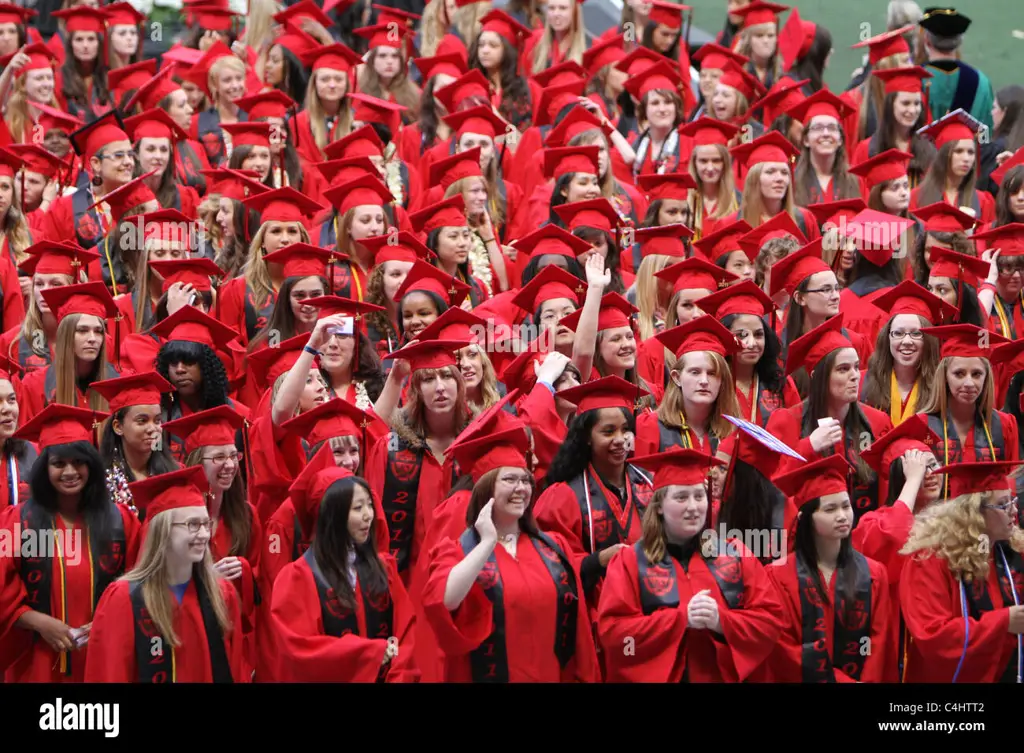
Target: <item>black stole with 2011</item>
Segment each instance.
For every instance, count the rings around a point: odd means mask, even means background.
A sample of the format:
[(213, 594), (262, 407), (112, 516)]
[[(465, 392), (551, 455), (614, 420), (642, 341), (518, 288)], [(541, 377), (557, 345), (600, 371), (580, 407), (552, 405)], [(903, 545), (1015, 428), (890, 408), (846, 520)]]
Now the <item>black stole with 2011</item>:
[[(541, 557), (556, 587), (556, 628), (554, 652), (563, 670), (575, 654), (579, 595), (570, 560), (546, 534), (525, 532)], [(492, 605), (492, 632), (470, 656), (473, 683), (509, 683), (509, 674), (505, 622), (505, 608), (500, 571), (497, 564), (496, 554), (493, 550), (476, 580)], [(468, 555), (481, 540), (475, 529), (469, 528), (460, 536), (460, 545), (464, 555)]]
[(836, 682), (834, 668), (837, 664), (843, 672), (854, 680), (859, 681), (869, 652), (872, 610), (872, 584), (869, 566), (865, 556), (851, 549), (851, 561), (834, 572), (833, 582), (842, 584), (847, 566), (855, 570), (853, 593), (842, 599), (837, 597), (834, 608), (833, 648), (831, 655), (828, 650), (824, 606), (826, 600), (820, 592), (817, 580), (811, 568), (800, 554), (796, 555), (798, 584), (802, 618), (802, 651), (801, 655), (802, 681), (806, 683)]
[[(629, 506), (635, 507), (637, 519), (641, 519), (653, 492), (647, 480), (630, 464), (626, 468), (627, 490), (627, 501), (621, 508), (624, 521), (620, 520), (605, 494), (603, 485), (589, 466), (582, 474), (570, 480), (568, 485), (575, 495), (580, 507), (584, 545), (591, 554), (618, 543), (629, 543), (629, 536), (633, 523), (633, 512)], [(588, 514), (587, 489), (590, 493), (590, 505)], [(595, 541), (590, 541), (591, 524)], [(584, 485), (584, 473), (587, 477), (587, 488)], [(614, 505), (620, 505), (617, 497)]]
[(425, 447), (412, 448), (403, 440), (393, 433), (388, 451), (382, 505), (391, 537), (390, 546), (391, 554), (396, 558), (399, 572), (403, 572), (409, 567), (418, 497), (418, 487)]
[[(134, 643), (139, 683), (154, 684), (164, 684), (176, 681), (173, 648), (158, 631), (146, 607), (140, 581), (131, 584), (129, 591), (134, 623)], [(213, 683), (234, 683), (221, 629), (208, 594), (200, 578), (193, 576), (193, 581), (196, 591), (206, 636)]]
[[(653, 564), (648, 559), (641, 540), (634, 544), (638, 569), (638, 582), (643, 615), (649, 615), (661, 609), (679, 608), (680, 603), (677, 574), (674, 558), (667, 550), (660, 562)], [(729, 609), (739, 609), (743, 607), (744, 586), (741, 561), (738, 555), (727, 552), (715, 558), (701, 557), (714, 578)], [(693, 554), (700, 554), (699, 548)]]

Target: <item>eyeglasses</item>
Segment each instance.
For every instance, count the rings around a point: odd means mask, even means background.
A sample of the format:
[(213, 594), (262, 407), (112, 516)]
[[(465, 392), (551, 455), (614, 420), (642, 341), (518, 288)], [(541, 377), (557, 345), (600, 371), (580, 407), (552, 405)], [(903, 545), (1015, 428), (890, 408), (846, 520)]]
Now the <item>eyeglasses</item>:
[(1018, 497), (1014, 496), (1014, 497), (1001, 504), (983, 504), (982, 507), (984, 508), (998, 510), (1003, 512), (1007, 512), (1011, 509), (1016, 507), (1018, 503)]
[(97, 155), (102, 159), (111, 159), (115, 161), (123, 161), (127, 159), (135, 159), (136, 155), (134, 151), (119, 151), (114, 153)]
[(196, 519), (191, 519), (183, 523), (174, 523), (173, 526), (182, 526), (186, 527), (190, 533), (195, 534), (199, 532), (201, 528), (206, 528), (207, 530), (212, 532), (213, 521), (209, 518), (204, 520)]
[(1020, 272), (1024, 273), (1024, 260), (1018, 261), (1005, 261), (1001, 259), (997, 262), (998, 271), (1001, 275), (1012, 276), (1015, 272)]
[(830, 285), (815, 289), (808, 289), (806, 293), (819, 293), (829, 297), (835, 293), (841, 293), (843, 286), (839, 284), (835, 285)]
[(525, 487), (530, 487), (530, 477), (526, 476), (504, 476), (500, 479), (503, 484), (511, 487), (515, 487), (521, 485)]
[(897, 341), (909, 336), (911, 340), (920, 341), (923, 337), (923, 332), (919, 330), (910, 330), (910, 331), (898, 329), (890, 331), (890, 338)]
[(819, 133), (823, 132), (828, 133), (837, 133), (841, 130), (839, 124), (829, 123), (827, 124), (815, 124), (810, 126), (807, 130), (812, 133)]
[(230, 454), (219, 454), (214, 456), (202, 457), (203, 460), (212, 462), (215, 466), (220, 467), (226, 464), (229, 460), (236, 464), (240, 464), (243, 458), (243, 453), (235, 452)]

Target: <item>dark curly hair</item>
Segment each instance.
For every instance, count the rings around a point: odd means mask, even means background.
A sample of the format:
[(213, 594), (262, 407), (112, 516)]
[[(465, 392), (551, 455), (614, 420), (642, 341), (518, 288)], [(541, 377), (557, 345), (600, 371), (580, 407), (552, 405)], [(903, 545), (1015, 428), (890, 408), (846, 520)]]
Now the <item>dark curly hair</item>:
[[(550, 465), (544, 481), (545, 488), (560, 482), (567, 482), (583, 473), (591, 460), (590, 434), (598, 419), (600, 409), (594, 409), (575, 416), (569, 424), (566, 437), (552, 461)], [(629, 430), (635, 434), (636, 428), (635, 415), (621, 407), (622, 414), (626, 417)]]
[[(190, 365), (199, 364), (202, 382), (202, 410), (209, 409), (228, 404), (228, 397), (230, 390), (229, 381), (223, 363), (209, 346), (188, 341), (172, 340), (164, 344), (157, 355), (156, 366), (159, 374), (169, 381), (169, 369), (172, 364), (183, 363)], [(166, 393), (160, 398), (165, 412), (169, 412), (173, 399), (173, 393)]]

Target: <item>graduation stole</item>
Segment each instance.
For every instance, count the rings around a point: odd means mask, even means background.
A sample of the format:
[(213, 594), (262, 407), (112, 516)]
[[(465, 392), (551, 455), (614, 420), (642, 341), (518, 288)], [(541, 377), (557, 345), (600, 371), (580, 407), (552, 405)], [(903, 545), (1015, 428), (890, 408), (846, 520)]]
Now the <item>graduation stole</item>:
[(649, 483), (633, 466), (626, 464), (626, 502), (624, 506), (619, 502), (619, 497), (605, 487), (596, 471), (589, 465), (584, 473), (570, 480), (568, 485), (575, 495), (580, 507), (585, 546), (588, 552), (593, 553), (617, 543), (628, 543), (633, 519), (632, 509), (636, 509), (637, 517), (641, 518), (653, 492)]
[[(997, 412), (994, 411), (990, 427), (976, 411), (975, 416), (973, 435), (976, 459), (982, 462), (1004, 460), (1004, 443), (1002, 425)], [(928, 426), (938, 436), (944, 438), (941, 447), (934, 448), (937, 458), (941, 450), (944, 465), (963, 461), (963, 450), (951, 417), (947, 415), (944, 423), (940, 414), (928, 413), (927, 418)], [(944, 495), (948, 495), (949, 484), (948, 479), (944, 482)], [(978, 432), (979, 424), (982, 430)]]
[(181, 183), (195, 188), (200, 195), (204, 195), (206, 191), (206, 181), (201, 172), (203, 166), (194, 150), (186, 141), (178, 141), (175, 146), (175, 159), (176, 176)]
[[(638, 568), (638, 580), (642, 610), (644, 615), (649, 615), (661, 609), (671, 609), (680, 607), (678, 579), (674, 558), (667, 550), (658, 564), (650, 563), (640, 540), (634, 544)], [(741, 561), (738, 555), (727, 552), (715, 558), (701, 557), (714, 578), (729, 609), (741, 609), (743, 604), (744, 586)], [(693, 554), (700, 554), (699, 548)]]
[[(556, 626), (554, 652), (563, 670), (575, 654), (579, 596), (571, 562), (558, 548), (554, 541), (542, 532), (535, 535), (524, 531), (540, 555), (556, 587)], [(475, 580), (492, 604), (492, 633), (469, 655), (473, 682), (482, 683), (509, 683), (509, 675), (505, 625), (505, 613), (502, 581), (494, 550)], [(461, 536), (459, 542), (464, 555), (468, 555), (481, 540), (475, 529), (469, 528)]]
[[(67, 623), (66, 567), (65, 560), (67, 529), (62, 528), (58, 534), (53, 516), (32, 500), (27, 500), (20, 508), (21, 537), (23, 541), (34, 533), (37, 538), (34, 557), (19, 557), (20, 576), (26, 590), (28, 604), (35, 610)], [(96, 531), (88, 530), (88, 545), (84, 554), (87, 558), (92, 579), (90, 604), (94, 610), (106, 588), (125, 571), (125, 536), (124, 521), (118, 508), (112, 504), (107, 507), (107, 537), (101, 541)], [(51, 534), (60, 565), (60, 583), (59, 614), (51, 614), (51, 603), (53, 567), (51, 558), (48, 553), (52, 548), (45, 543)], [(71, 677), (71, 651), (60, 655), (61, 673)]]
[(17, 359), (19, 365), (28, 371), (48, 366), (52, 363), (49, 346), (47, 349), (47, 355), (41, 356), (34, 351), (30, 342), (23, 334), (18, 340)]
[(31, 471), (38, 454), (33, 445), (26, 442), (23, 450), (16, 454), (8, 455), (4, 460), (7, 466), (8, 504), (12, 506), (22, 502), (29, 502), (31, 493), (29, 482)]
[(890, 418), (894, 427), (916, 414), (916, 409), (918, 400), (920, 379), (916, 380), (906, 400), (905, 404), (901, 396), (897, 379), (894, 372), (890, 373)]
[[(176, 672), (177, 666), (174, 648), (163, 638), (155, 626), (145, 605), (141, 582), (137, 581), (131, 584), (129, 591), (134, 623), (134, 644), (139, 683), (162, 684), (177, 682)], [(193, 577), (206, 636), (213, 682), (221, 684), (234, 682), (227, 656), (223, 635), (207, 591), (200, 579)]]
[[(997, 542), (995, 546), (997, 550), (993, 558), (1002, 599), (1002, 608), (1015, 606), (1014, 591), (1015, 589), (1019, 599), (1024, 592), (1024, 560), (1019, 553), (1011, 549), (1006, 542)], [(968, 608), (971, 617), (978, 621), (981, 617), (981, 613), (993, 611), (993, 605), (988, 588), (988, 579), (975, 579), (965, 586)], [(1017, 651), (1015, 651), (1006, 668), (1000, 682), (1014, 682), (1016, 678)], [(1005, 565), (1009, 566), (1009, 573)]]
[(246, 284), (244, 305), (246, 325), (248, 340), (251, 342), (262, 329), (266, 327), (276, 302), (277, 293), (272, 290), (267, 300), (261, 308), (257, 309), (254, 293), (248, 284)]
[[(855, 516), (854, 528), (862, 515), (877, 508), (879, 504), (879, 480), (877, 474), (872, 471), (868, 483), (853, 483), (850, 494)], [(850, 424), (844, 422), (844, 448), (848, 462), (856, 468), (859, 457), (861, 437), (854, 434)], [(801, 437), (808, 437), (817, 428), (816, 421), (810, 420), (809, 401), (805, 400), (802, 405), (803, 411)], [(850, 406), (850, 413), (856, 411), (859, 415), (859, 421), (873, 442), (875, 437), (871, 426), (857, 402)], [(832, 454), (834, 448), (825, 454)]]
[[(691, 431), (686, 423), (685, 416), (680, 412), (682, 424), (680, 428), (668, 426), (658, 419), (659, 439), (659, 452), (665, 452), (674, 447), (680, 447), (688, 449), (695, 449), (690, 436)], [(719, 438), (714, 434), (709, 432), (705, 437), (711, 448), (711, 455), (716, 453), (719, 442)]]
[(426, 447), (412, 448), (396, 434), (392, 433), (392, 440), (388, 450), (382, 505), (391, 537), (390, 546), (391, 554), (396, 557), (399, 573), (409, 568), (418, 497), (418, 486), (424, 454)]
[[(802, 618), (802, 648), (801, 655), (802, 683), (836, 683), (834, 666), (839, 665), (840, 669), (854, 680), (859, 680), (868, 654), (863, 649), (870, 639), (872, 604), (872, 585), (869, 565), (865, 557), (852, 549), (850, 565), (855, 571), (854, 593), (848, 599), (837, 599), (834, 606), (833, 648), (831, 657), (827, 647), (824, 607), (826, 600), (821, 593), (811, 568), (800, 553), (796, 554), (798, 583)], [(845, 575), (845, 567), (838, 567), (833, 574), (833, 582), (841, 582)]]
[(1017, 300), (1010, 304), (1009, 312), (1000, 296), (995, 293), (993, 309), (1000, 323), (1000, 333), (1008, 339), (1015, 340), (1020, 335), (1024, 333), (1024, 292), (1020, 292)]
[(74, 223), (74, 231), (79, 245), (83, 248), (88, 249), (97, 245), (102, 231), (101, 221), (95, 209), (88, 209), (93, 203), (93, 197), (91, 191), (83, 190), (77, 190), (72, 196), (72, 211)]
[[(657, 158), (651, 157), (651, 165), (654, 173), (661, 174), (674, 172), (679, 160), (679, 135), (677, 130), (673, 129), (663, 143), (661, 151)], [(651, 139), (647, 128), (641, 136), (639, 143), (636, 149), (636, 160), (634, 164), (634, 177), (638, 176), (641, 172), (651, 146)]]
[[(305, 550), (303, 559), (313, 573), (321, 608), (321, 617), (326, 635), (339, 638), (349, 634), (361, 635), (355, 610), (342, 604), (317, 563), (312, 548)], [(357, 566), (357, 577), (365, 611), (366, 631), (365, 638), (386, 640), (394, 634), (393, 603), (390, 593), (387, 589), (380, 595), (372, 595), (367, 586), (368, 578), (364, 568)]]

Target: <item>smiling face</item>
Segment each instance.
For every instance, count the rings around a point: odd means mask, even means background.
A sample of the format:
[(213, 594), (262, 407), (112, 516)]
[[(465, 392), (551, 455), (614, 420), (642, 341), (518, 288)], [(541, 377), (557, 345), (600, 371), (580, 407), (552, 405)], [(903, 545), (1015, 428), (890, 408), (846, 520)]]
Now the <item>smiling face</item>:
[(224, 492), (230, 489), (240, 470), (241, 458), (234, 444), (225, 445), (212, 445), (202, 447), (203, 458), (202, 462), (206, 476), (212, 490)]
[(590, 434), (590, 444), (594, 461), (608, 467), (619, 467), (625, 463), (634, 436), (629, 430), (628, 423), (621, 409), (599, 409), (597, 420)]
[(295, 320), (296, 327), (302, 331), (311, 331), (316, 323), (321, 310), (315, 306), (308, 305), (306, 301), (325, 295), (324, 285), (320, 278), (315, 276), (303, 278), (297, 282), (292, 288), (289, 295), (289, 300), (292, 314)]
[(423, 292), (414, 291), (405, 295), (402, 300), (401, 306), (402, 324), (407, 340), (413, 339), (437, 319), (439, 315), (436, 304), (430, 296)]
[(51, 484), (56, 491), (58, 495), (68, 497), (76, 495), (82, 492), (89, 480), (89, 471), (88, 464), (82, 460), (74, 460), (51, 455), (48, 465), (48, 477)]
[(493, 494), (495, 502), (494, 510), (505, 518), (518, 520), (527, 512), (532, 496), (532, 477), (526, 468), (502, 467), (497, 470)]
[(804, 134), (805, 142), (812, 154), (824, 157), (834, 156), (842, 143), (842, 131), (838, 120), (830, 116), (816, 115), (805, 128)]
[(917, 315), (907, 314), (900, 314), (892, 318), (889, 329), (889, 339), (890, 351), (895, 364), (904, 367), (915, 368), (919, 366), (923, 353), (924, 343), (920, 320)]
[(766, 337), (764, 321), (759, 317), (747, 314), (735, 316), (729, 329), (738, 339), (743, 347), (742, 351), (734, 356), (738, 363), (748, 366), (755, 366), (765, 352), (765, 341)]
[(160, 405), (137, 405), (128, 407), (120, 421), (115, 420), (112, 425), (114, 432), (120, 435), (125, 446), (140, 454), (146, 454), (154, 450), (159, 439), (162, 435), (161, 427), (162, 421), (162, 410)]
[(20, 412), (16, 393), (13, 385), (8, 379), (0, 379), (0, 439), (7, 440), (17, 431)]
[(458, 366), (462, 375), (467, 390), (472, 390), (480, 386), (484, 375), (483, 353), (478, 345), (472, 344), (460, 350), (458, 356)]
[(604, 330), (600, 333), (599, 352), (602, 361), (608, 370), (617, 372), (634, 368), (636, 364), (636, 357), (637, 349), (635, 337), (631, 328), (627, 326)]
[[(182, 562), (197, 563), (203, 561), (212, 535), (212, 525), (206, 506), (193, 506), (174, 509), (166, 513), (172, 516), (172, 524), (168, 547), (171, 558)], [(196, 532), (190, 531), (190, 527), (197, 528)]]

